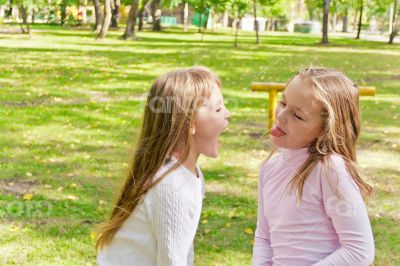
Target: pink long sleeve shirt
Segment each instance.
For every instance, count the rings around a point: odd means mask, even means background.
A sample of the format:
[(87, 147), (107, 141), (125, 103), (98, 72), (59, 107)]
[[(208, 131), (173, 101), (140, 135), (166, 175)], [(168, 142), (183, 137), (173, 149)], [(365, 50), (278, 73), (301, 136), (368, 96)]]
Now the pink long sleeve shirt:
[[(308, 157), (308, 148), (294, 150), (282, 149), (280, 154), (266, 162), (260, 169), (258, 204), (258, 217), (253, 254), (253, 265), (333, 265), (337, 266), (348, 265), (371, 265), (374, 258), (374, 242), (371, 227), (366, 208), (358, 188), (346, 169), (344, 161), (340, 155), (330, 155), (328, 167), (324, 168), (322, 163), (318, 163), (307, 178), (303, 188), (302, 202), (297, 206), (297, 195), (286, 188), (289, 182)], [(336, 195), (339, 190), (339, 197)]]

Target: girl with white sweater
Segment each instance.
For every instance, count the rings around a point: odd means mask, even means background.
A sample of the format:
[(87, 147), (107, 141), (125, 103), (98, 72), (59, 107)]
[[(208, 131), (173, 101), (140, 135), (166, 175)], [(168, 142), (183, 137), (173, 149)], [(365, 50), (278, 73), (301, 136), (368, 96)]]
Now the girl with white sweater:
[(147, 99), (141, 132), (127, 178), (109, 220), (98, 228), (99, 236), (97, 240), (98, 265), (192, 265), (194, 260), (193, 243), (201, 212), (204, 193), (204, 180), (200, 169), (196, 163), (200, 154), (215, 158), (221, 145), (218, 139), (221, 132), (227, 127), (230, 114), (224, 105), (221, 90), (221, 81), (215, 74), (205, 67), (192, 67), (192, 68), (174, 71), (161, 76), (153, 84)]

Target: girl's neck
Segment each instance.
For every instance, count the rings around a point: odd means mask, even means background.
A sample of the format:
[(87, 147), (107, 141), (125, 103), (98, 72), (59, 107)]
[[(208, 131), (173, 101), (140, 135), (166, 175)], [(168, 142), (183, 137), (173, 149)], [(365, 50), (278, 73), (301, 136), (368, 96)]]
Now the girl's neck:
[[(185, 167), (190, 171), (196, 176), (199, 177), (199, 172), (198, 174), (196, 166), (199, 155), (191, 151), (188, 157), (183, 163), (184, 167)], [(178, 160), (180, 160), (182, 156), (182, 153), (179, 151), (174, 151), (172, 154), (172, 156)]]
[(301, 162), (305, 160), (309, 156), (308, 147), (302, 147), (304, 148), (292, 149), (282, 148), (278, 148), (281, 152), (284, 160), (292, 162)]

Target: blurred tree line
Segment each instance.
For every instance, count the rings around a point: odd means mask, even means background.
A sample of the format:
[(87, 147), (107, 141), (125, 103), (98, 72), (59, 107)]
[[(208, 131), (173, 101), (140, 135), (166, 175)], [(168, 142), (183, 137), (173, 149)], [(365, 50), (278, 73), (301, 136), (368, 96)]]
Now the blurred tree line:
[(307, 11), (307, 18), (312, 21), (322, 21), (322, 36), (321, 43), (325, 44), (329, 43), (328, 34), (330, 29), (336, 32), (338, 21), (342, 24), (341, 32), (348, 32), (350, 24), (353, 30), (356, 29), (356, 38), (360, 38), (360, 34), (371, 22), (384, 24), (388, 24), (389, 39), (387, 43), (392, 43), (399, 31), (400, 0), (0, 0), (0, 5), (6, 8), (5, 17), (11, 16), (13, 7), (18, 9), (20, 26), (23, 33), (30, 34), (30, 24), (35, 22), (35, 17), (39, 14), (46, 14), (49, 21), (53, 20), (60, 24), (71, 25), (67, 19), (67, 8), (73, 6), (77, 7), (93, 5), (95, 21), (93, 29), (98, 39), (105, 39), (109, 28), (119, 28), (121, 6), (131, 6), (124, 25), (125, 29), (121, 39), (135, 39), (135, 31), (143, 31), (144, 19), (144, 13), (150, 13), (153, 31), (161, 31), (161, 8), (181, 9), (183, 29), (188, 30), (188, 21), (189, 9), (200, 14), (199, 32), (203, 33), (207, 26), (208, 17), (214, 14), (228, 15), (232, 26), (235, 30), (235, 47), (237, 44), (237, 40), (240, 20), (246, 15), (252, 15), (254, 19), (255, 41), (258, 45), (260, 41), (259, 35), (260, 23), (257, 18), (261, 16), (269, 18), (268, 24), (270, 30), (273, 29), (274, 20), (283, 18), (292, 19), (289, 13), (301, 4), (305, 4)]

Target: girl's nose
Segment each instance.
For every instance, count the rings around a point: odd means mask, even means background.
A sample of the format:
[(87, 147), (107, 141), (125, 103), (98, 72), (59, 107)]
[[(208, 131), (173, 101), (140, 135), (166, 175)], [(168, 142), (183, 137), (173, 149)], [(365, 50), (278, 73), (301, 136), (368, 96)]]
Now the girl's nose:
[(281, 108), (277, 108), (276, 113), (276, 119), (281, 123), (286, 123), (287, 119), (286, 121), (286, 115), (285, 110), (284, 110)]
[(231, 116), (231, 114), (227, 108), (225, 108), (225, 119), (229, 119)]

